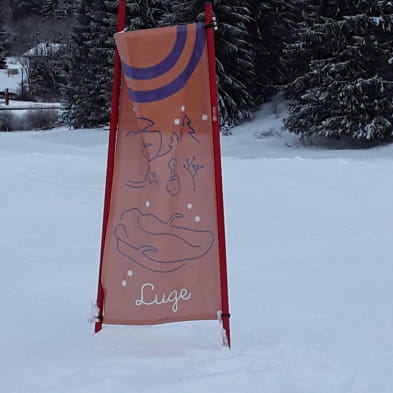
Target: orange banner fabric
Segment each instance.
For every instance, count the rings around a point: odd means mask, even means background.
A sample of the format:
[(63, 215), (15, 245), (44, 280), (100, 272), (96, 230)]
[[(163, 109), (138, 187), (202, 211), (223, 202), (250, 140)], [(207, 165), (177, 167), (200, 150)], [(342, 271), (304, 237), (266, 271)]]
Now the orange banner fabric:
[(151, 324), (200, 319), (216, 319), (221, 306), (220, 274), (217, 235), (217, 218), (208, 65), (204, 24), (195, 24), (117, 33), (115, 39), (122, 63), (123, 73), (120, 103), (120, 115), (117, 138), (110, 210), (103, 256), (101, 280), (104, 292), (103, 322), (107, 324)]

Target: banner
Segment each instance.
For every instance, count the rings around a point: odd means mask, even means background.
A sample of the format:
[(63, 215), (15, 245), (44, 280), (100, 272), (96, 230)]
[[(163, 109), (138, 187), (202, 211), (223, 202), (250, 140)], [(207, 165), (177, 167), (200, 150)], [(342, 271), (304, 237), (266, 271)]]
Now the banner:
[(102, 322), (108, 324), (151, 324), (200, 319), (216, 319), (221, 307), (221, 296), (216, 197), (211, 110), (205, 28), (202, 23), (161, 28), (117, 33), (115, 38), (123, 69), (120, 99), (120, 109), (109, 214), (101, 265), (101, 281), (104, 297)]

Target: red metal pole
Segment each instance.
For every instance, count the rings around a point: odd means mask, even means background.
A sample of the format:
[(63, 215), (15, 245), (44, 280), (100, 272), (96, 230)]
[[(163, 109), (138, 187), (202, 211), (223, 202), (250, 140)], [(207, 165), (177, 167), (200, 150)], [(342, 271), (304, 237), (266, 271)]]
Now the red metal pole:
[(215, 171), (216, 197), (218, 225), (219, 257), (220, 261), (220, 275), (222, 307), (222, 321), (226, 336), (225, 345), (231, 347), (230, 332), (230, 319), (229, 306), (228, 287), (227, 270), (226, 247), (225, 236), (224, 213), (222, 175), (220, 137), (217, 84), (214, 38), (214, 32), (215, 20), (213, 17), (213, 10), (212, 3), (206, 1), (205, 6), (205, 17), (207, 46), (209, 65), (209, 74), (211, 101), (214, 155)]
[[(117, 49), (115, 49), (114, 73), (112, 89), (112, 98), (110, 124), (108, 145), (107, 164), (105, 194), (103, 215), (101, 249), (97, 296), (97, 306), (99, 310), (98, 320), (95, 324), (95, 333), (99, 332), (102, 328), (104, 293), (101, 281), (103, 256), (106, 234), (109, 215), (110, 200), (111, 198), (115, 151), (119, 113), (119, 105), (121, 81), (121, 61)], [(120, 0), (118, 7), (117, 31), (121, 31), (125, 29), (126, 9), (126, 0)]]

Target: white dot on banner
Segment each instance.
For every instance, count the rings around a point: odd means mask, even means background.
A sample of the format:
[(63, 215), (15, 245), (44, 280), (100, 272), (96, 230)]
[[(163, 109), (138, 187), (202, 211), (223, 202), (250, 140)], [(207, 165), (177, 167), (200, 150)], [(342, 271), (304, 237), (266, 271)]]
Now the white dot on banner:
[(127, 281), (125, 280), (124, 279), (121, 283), (122, 287), (126, 287), (127, 285)]
[(147, 206), (145, 207), (150, 207), (150, 201), (146, 201), (145, 205)]
[(187, 205), (187, 209), (190, 210), (191, 210), (193, 206), (192, 203), (188, 203)]
[(130, 278), (133, 274), (133, 271), (129, 270), (127, 273), (127, 274)]
[(194, 222), (200, 222), (201, 220), (202, 219), (198, 216), (195, 216), (194, 220), (196, 221)]
[(185, 105), (181, 106), (181, 111), (184, 112), (185, 110), (185, 106), (183, 106)]
[(208, 120), (208, 115), (204, 114), (202, 116), (202, 120)]
[(180, 120), (179, 119), (175, 119), (174, 122), (174, 124), (179, 125), (180, 124)]

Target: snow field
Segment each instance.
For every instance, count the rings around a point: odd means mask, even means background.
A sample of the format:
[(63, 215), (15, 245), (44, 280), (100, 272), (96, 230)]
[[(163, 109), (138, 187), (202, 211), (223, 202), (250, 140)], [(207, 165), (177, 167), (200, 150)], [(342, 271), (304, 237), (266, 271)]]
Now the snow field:
[(218, 321), (192, 322), (142, 327), (106, 326), (99, 335), (92, 334), (93, 326), (87, 323), (89, 307), (96, 294), (106, 157), (107, 132), (99, 130), (0, 133), (0, 304), (2, 312), (0, 330), (0, 362), (2, 391), (9, 393), (113, 393), (123, 391), (141, 393), (193, 393), (223, 391), (230, 393), (391, 393), (393, 384), (393, 311), (392, 306), (393, 244), (391, 240), (393, 184), (393, 148), (389, 146), (366, 150), (339, 150), (304, 147), (292, 136), (278, 129), (283, 109), (276, 105), (262, 108), (256, 120), (236, 129), (233, 136), (222, 139), (229, 282), (233, 348), (229, 351), (221, 346)]

